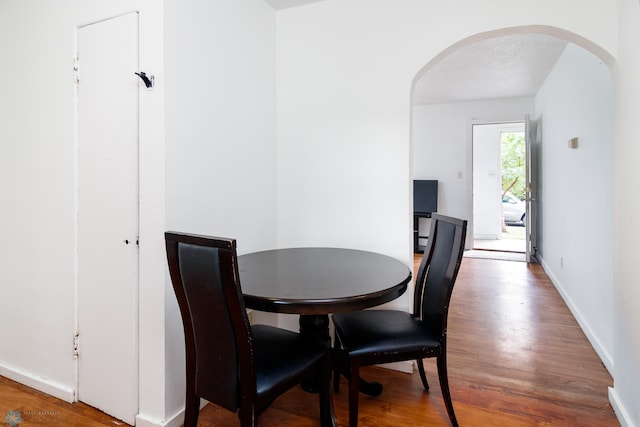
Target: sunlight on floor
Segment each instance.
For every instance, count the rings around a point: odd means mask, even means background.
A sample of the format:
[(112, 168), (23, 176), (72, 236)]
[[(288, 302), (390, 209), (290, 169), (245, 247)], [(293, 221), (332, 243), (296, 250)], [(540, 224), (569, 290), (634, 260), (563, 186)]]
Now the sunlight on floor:
[(465, 257), (493, 259), (525, 262), (525, 236), (526, 228), (522, 226), (507, 226), (500, 239), (484, 240), (486, 239), (475, 239), (473, 250), (467, 250), (464, 254)]
[(474, 240), (474, 250), (490, 250), (497, 251), (520, 252), (525, 253), (525, 227), (519, 226), (507, 226), (505, 232), (503, 232), (500, 239), (486, 240), (482, 240), (478, 239)]

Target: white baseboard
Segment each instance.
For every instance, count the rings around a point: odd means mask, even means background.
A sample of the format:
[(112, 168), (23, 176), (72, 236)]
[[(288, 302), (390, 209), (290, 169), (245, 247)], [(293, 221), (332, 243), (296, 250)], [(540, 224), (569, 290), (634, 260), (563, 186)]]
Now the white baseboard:
[[(185, 414), (184, 407), (182, 409), (169, 418), (165, 421), (161, 421), (144, 415), (145, 414), (138, 414), (136, 417), (136, 427), (181, 427), (184, 421)], [(209, 402), (204, 399), (201, 399), (200, 404), (200, 410), (209, 403)]]
[(620, 401), (617, 395), (615, 388), (611, 387), (609, 389), (609, 400), (620, 423), (622, 427), (639, 427), (634, 425), (633, 421), (630, 416), (628, 412), (624, 406)]
[(402, 362), (397, 362), (381, 365), (379, 365), (379, 366), (393, 370), (406, 373), (413, 373), (414, 363), (413, 361), (400, 361)]
[(167, 420), (163, 421), (149, 417), (148, 417), (143, 414), (137, 414), (135, 422), (136, 427), (179, 427), (183, 424), (184, 420), (184, 409)]
[(144, 414), (140, 414), (136, 415), (135, 420), (135, 427), (179, 427), (183, 424), (184, 420), (184, 408), (182, 410), (170, 417), (166, 420), (160, 420), (156, 418), (151, 417)]
[(160, 420), (149, 417), (143, 414), (138, 414), (135, 418), (135, 427), (164, 427), (170, 425), (165, 422)]
[(2, 376), (42, 392), (70, 403), (76, 401), (75, 393), (74, 389), (40, 377), (0, 364), (0, 376)]
[(602, 344), (601, 342), (594, 333), (586, 319), (581, 312), (576, 306), (566, 292), (562, 284), (554, 274), (550, 267), (543, 258), (539, 257), (539, 260), (545, 272), (552, 282), (572, 314), (585, 334), (588, 340), (594, 349), (609, 373), (613, 376), (613, 368), (614, 364), (612, 356)]

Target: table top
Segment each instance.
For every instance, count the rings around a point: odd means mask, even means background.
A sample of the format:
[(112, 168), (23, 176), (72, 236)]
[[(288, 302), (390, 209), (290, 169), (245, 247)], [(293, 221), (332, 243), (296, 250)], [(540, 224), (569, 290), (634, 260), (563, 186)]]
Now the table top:
[(336, 248), (290, 248), (251, 253), (237, 257), (240, 279), (246, 307), (262, 311), (316, 315), (356, 310), (376, 306), (392, 300), (404, 293), (411, 278), (411, 271), (406, 265), (394, 258), (373, 252)]

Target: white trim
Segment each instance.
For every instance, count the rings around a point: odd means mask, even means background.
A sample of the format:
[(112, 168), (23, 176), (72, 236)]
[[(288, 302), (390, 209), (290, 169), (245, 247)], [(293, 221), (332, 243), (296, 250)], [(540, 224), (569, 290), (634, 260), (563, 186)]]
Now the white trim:
[(399, 362), (394, 362), (386, 364), (380, 365), (378, 365), (378, 366), (396, 371), (407, 373), (413, 373), (414, 367), (414, 361), (401, 361)]
[(14, 381), (42, 392), (70, 403), (74, 402), (76, 400), (75, 393), (72, 387), (65, 386), (43, 378), (36, 377), (31, 374), (29, 374), (0, 364), (0, 376), (8, 378)]
[(135, 420), (135, 427), (177, 427), (181, 426), (184, 420), (184, 410), (175, 415), (167, 421), (163, 421), (153, 418), (148, 418), (145, 416), (140, 414), (136, 415)]
[(632, 419), (628, 412), (620, 400), (616, 391), (614, 387), (609, 387), (609, 400), (620, 423), (622, 427), (638, 427), (633, 424)]
[(504, 125), (505, 128), (516, 127), (520, 124), (524, 125), (526, 118), (520, 115), (506, 115), (500, 119), (496, 116), (478, 117), (469, 117), (465, 119), (465, 166), (464, 171), (465, 175), (465, 196), (466, 214), (468, 219), (465, 249), (473, 249), (474, 245), (473, 238), (484, 239), (483, 237), (475, 237), (474, 213), (473, 198), (473, 189), (474, 185), (473, 178), (473, 127), (476, 125)]
[[(79, 82), (78, 78), (79, 40), (79, 27), (75, 27), (74, 32), (74, 74), (73, 97), (73, 211), (74, 215), (73, 220), (73, 296), (73, 325), (74, 347), (78, 342), (77, 338), (79, 335), (79, 307), (78, 303), (79, 283), (79, 248), (78, 243), (79, 235), (78, 231), (79, 211), (79, 158), (78, 154), (79, 148), (79, 137), (78, 133), (79, 119)], [(74, 401), (77, 401), (79, 386), (79, 364), (77, 354), (77, 346), (74, 350), (73, 373), (73, 381)]]
[(611, 355), (602, 344), (600, 340), (596, 336), (583, 315), (565, 291), (561, 283), (553, 273), (549, 266), (542, 257), (538, 256), (538, 258), (545, 272), (563, 299), (565, 303), (576, 320), (607, 370), (613, 376), (614, 361)]
[[(139, 414), (136, 416), (135, 427), (180, 427), (184, 423), (185, 413), (185, 409), (183, 408), (168, 419), (164, 422), (153, 418), (148, 418), (144, 415)], [(206, 399), (201, 399), (200, 404), (200, 410), (209, 403)]]

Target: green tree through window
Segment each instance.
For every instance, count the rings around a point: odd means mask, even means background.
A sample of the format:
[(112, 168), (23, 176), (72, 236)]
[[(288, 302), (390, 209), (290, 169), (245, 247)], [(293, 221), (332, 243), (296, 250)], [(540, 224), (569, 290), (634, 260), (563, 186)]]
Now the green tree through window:
[(524, 132), (501, 132), (502, 190), (502, 197), (508, 191), (521, 200), (525, 198), (525, 168), (526, 162), (525, 141)]

